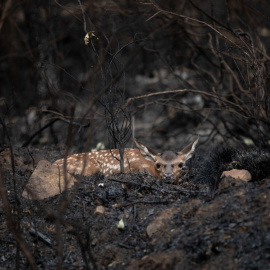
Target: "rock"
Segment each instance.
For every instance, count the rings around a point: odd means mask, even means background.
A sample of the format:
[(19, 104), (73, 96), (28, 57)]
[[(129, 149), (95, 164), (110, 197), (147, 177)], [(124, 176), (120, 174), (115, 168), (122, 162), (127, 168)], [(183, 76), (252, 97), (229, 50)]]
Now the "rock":
[(29, 199), (34, 200), (32, 199), (42, 200), (46, 198), (54, 196), (63, 192), (66, 188), (68, 189), (72, 187), (77, 180), (70, 174), (66, 172), (67, 178), (67, 184), (65, 181), (64, 172), (59, 170), (57, 166), (52, 165), (49, 161), (45, 160), (41, 160), (38, 164), (36, 168), (30, 178), (22, 194), (23, 197)]
[(104, 208), (101, 204), (100, 206), (97, 206), (94, 213), (95, 215), (100, 216), (104, 215), (105, 211), (105, 206)]
[(233, 169), (229, 171), (224, 171), (221, 176), (221, 181), (219, 184), (219, 188), (227, 188), (231, 186), (237, 186), (242, 185), (251, 180), (252, 178), (251, 174), (246, 170), (241, 170)]
[(166, 226), (168, 222), (168, 221), (173, 215), (175, 213), (173, 209), (166, 209), (147, 226), (146, 231), (147, 235), (150, 237), (154, 234), (159, 231), (166, 230)]
[[(137, 269), (143, 270), (156, 269), (162, 270), (173, 269), (186, 269), (186, 267), (176, 267), (175, 262), (180, 262), (184, 259), (184, 255), (181, 251), (175, 250), (167, 250), (159, 254), (158, 252), (143, 256), (140, 261)], [(131, 264), (128, 269), (133, 269), (135, 268), (131, 268)]]
[(233, 178), (238, 179), (245, 181), (250, 181), (252, 177), (250, 173), (246, 170), (241, 170), (233, 169), (229, 171), (224, 171), (221, 176), (221, 178), (223, 177), (227, 177), (229, 176)]

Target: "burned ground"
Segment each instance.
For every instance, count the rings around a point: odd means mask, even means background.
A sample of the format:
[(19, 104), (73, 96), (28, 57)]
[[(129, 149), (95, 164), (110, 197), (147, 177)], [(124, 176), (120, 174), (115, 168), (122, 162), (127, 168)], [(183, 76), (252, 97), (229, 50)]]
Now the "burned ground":
[[(174, 1), (148, 0), (138, 1), (120, 0), (16, 1), (6, 0), (1, 2), (0, 42), (0, 269), (236, 269), (269, 269), (270, 261), (269, 153), (270, 131), (270, 68), (269, 64), (270, 36), (269, 4), (267, 0), (203, 1), (196, 0)], [(195, 157), (187, 162), (191, 170), (178, 185), (162, 183), (146, 175), (117, 175), (107, 178), (100, 176), (85, 177), (75, 176), (78, 182), (68, 191), (39, 201), (26, 199), (23, 192), (34, 170), (38, 176), (40, 163), (47, 164), (70, 154), (86, 152), (96, 149), (112, 149), (135, 148), (131, 143), (133, 137), (157, 151), (178, 151), (199, 134), (200, 138)], [(245, 169), (246, 178), (234, 178), (232, 172), (226, 172), (224, 180), (220, 180), (221, 172), (233, 169)], [(211, 155), (209, 149), (219, 145), (225, 146), (221, 152), (217, 148)], [(260, 150), (248, 152), (250, 146)], [(253, 178), (249, 182), (249, 172)], [(86, 34), (89, 40), (85, 45)]]
[[(12, 212), (13, 221), (20, 227), (20, 233), (40, 269), (55, 269), (61, 260), (63, 269), (220, 269), (268, 269), (270, 261), (270, 243), (269, 230), (270, 222), (269, 207), (270, 185), (269, 179), (265, 179), (211, 192), (207, 189), (197, 188), (187, 182), (177, 185), (162, 183), (146, 175), (119, 175), (109, 178), (99, 176), (78, 178), (78, 188), (42, 201), (32, 201), (21, 197), (22, 190), (34, 168), (32, 161), (43, 155), (52, 162), (58, 153), (51, 148), (49, 152), (45, 150), (14, 151), (16, 168), (14, 176), (19, 203), (18, 210), (14, 199), (14, 188), (12, 178), (12, 171), (7, 161), (3, 167), (3, 178), (11, 206), (17, 211)], [(20, 251), (16, 257), (16, 243), (9, 229), (1, 202), (1, 264), (4, 269), (15, 269), (17, 257), (21, 270), (27, 268), (27, 261)]]

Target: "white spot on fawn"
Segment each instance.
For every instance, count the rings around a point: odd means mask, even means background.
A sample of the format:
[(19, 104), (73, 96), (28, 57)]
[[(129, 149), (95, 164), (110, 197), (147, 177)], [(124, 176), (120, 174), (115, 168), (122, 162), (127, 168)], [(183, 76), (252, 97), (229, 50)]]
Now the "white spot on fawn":
[[(164, 174), (168, 174), (168, 169), (165, 165), (174, 164), (176, 169), (171, 168), (172, 179), (179, 179), (182, 168), (178, 168), (178, 164), (182, 163), (184, 166), (185, 162), (192, 156), (199, 139), (198, 137), (196, 140), (187, 146), (180, 152), (176, 153), (171, 151), (166, 151), (162, 153), (156, 153), (142, 144), (136, 141), (135, 142), (139, 150), (131, 149), (125, 149), (125, 156), (124, 167), (130, 169), (133, 171), (139, 171), (143, 169), (159, 178), (164, 178)], [(78, 171), (82, 169), (85, 164), (90, 169), (85, 171), (91, 175), (91, 172), (99, 172), (107, 175), (116, 172), (120, 172), (120, 156), (118, 150), (100, 150), (100, 151), (78, 154), (66, 157), (67, 166), (67, 170)], [(63, 166), (65, 158), (55, 161), (54, 165)], [(159, 169), (156, 168), (154, 163), (159, 164)], [(165, 156), (170, 154), (170, 158)]]

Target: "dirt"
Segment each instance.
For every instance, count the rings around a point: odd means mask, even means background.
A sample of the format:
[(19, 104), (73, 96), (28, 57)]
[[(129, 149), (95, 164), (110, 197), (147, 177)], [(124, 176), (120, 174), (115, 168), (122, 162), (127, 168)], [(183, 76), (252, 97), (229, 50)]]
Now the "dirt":
[[(213, 192), (192, 185), (188, 182), (183, 182), (178, 185), (162, 183), (147, 175), (116, 175), (107, 179), (101, 176), (77, 178), (77, 183), (67, 192), (39, 201), (29, 200), (21, 196), (24, 188), (39, 160), (46, 159), (51, 162), (59, 158), (59, 151), (55, 149), (27, 149), (19, 148), (14, 150), (15, 166), (14, 178), (8, 149), (1, 151), (2, 177), (12, 211), (12, 218), (35, 261), (39, 269), (55, 269), (60, 266), (64, 269), (218, 269), (269, 269), (270, 261), (270, 203), (270, 180), (266, 178), (260, 181), (242, 183), (238, 185), (228, 185)], [(22, 251), (17, 252), (17, 245), (9, 228), (5, 213), (6, 208), (0, 201), (0, 233), (1, 269), (27, 269), (29, 266)], [(16, 200), (15, 191), (18, 197)]]

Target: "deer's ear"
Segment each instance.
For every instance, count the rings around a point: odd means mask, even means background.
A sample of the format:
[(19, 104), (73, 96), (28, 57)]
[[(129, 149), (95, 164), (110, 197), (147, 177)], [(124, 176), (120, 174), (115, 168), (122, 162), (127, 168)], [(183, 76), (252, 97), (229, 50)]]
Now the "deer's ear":
[(186, 161), (191, 158), (195, 150), (197, 144), (199, 140), (199, 135), (196, 140), (188, 145), (180, 152), (177, 154), (181, 154), (184, 155), (185, 161)]
[(157, 158), (157, 154), (158, 155), (155, 151), (139, 142), (134, 138), (134, 142), (144, 158), (151, 161), (155, 162)]

